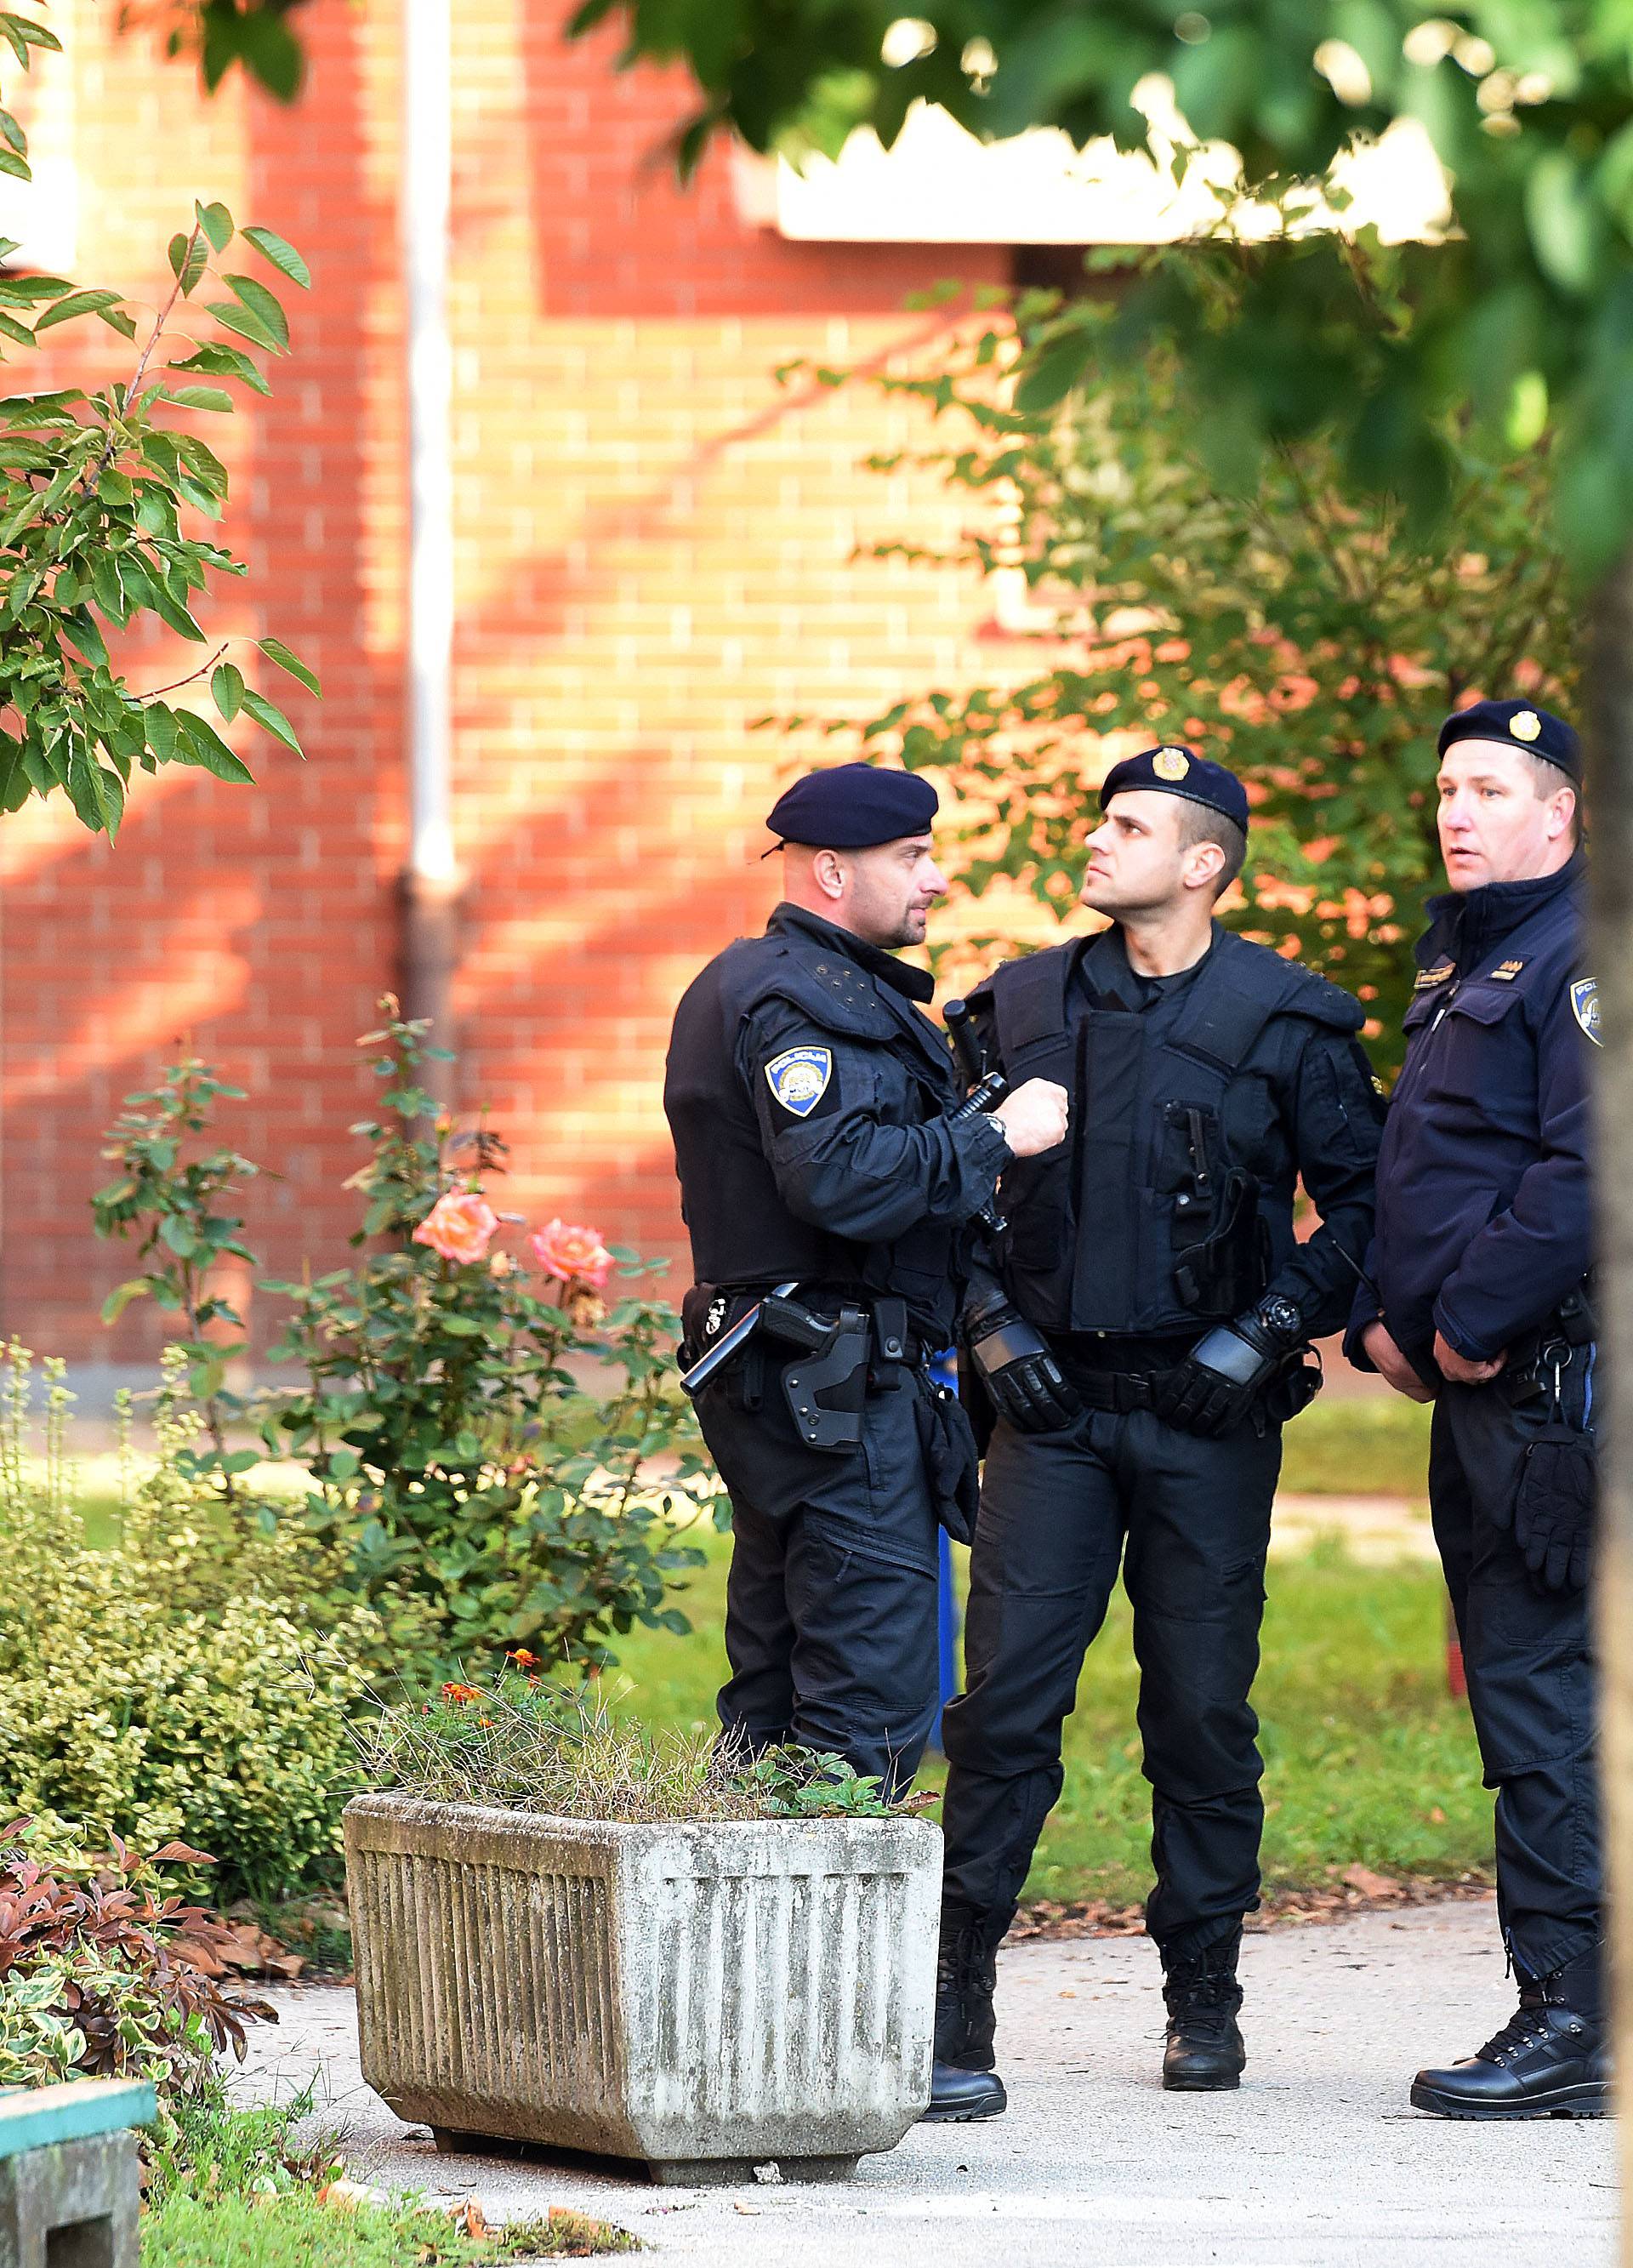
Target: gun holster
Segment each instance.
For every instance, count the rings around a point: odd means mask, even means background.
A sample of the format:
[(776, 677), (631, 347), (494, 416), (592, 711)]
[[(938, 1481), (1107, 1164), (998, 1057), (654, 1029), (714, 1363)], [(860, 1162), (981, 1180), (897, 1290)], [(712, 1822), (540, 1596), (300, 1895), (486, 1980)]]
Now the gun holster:
[(805, 1351), (783, 1368), (780, 1383), (798, 1434), (808, 1447), (842, 1455), (860, 1446), (872, 1337), (869, 1314), (864, 1310), (844, 1307), (834, 1321), (815, 1314), (791, 1299), (769, 1295), (763, 1303), (760, 1329), (768, 1335), (792, 1343)]
[(1259, 1185), (1254, 1176), (1233, 1168), (1225, 1178), (1210, 1235), (1180, 1250), (1174, 1263), (1174, 1285), (1182, 1304), (1199, 1315), (1225, 1318), (1246, 1312), (1261, 1297), (1268, 1279), (1268, 1233), (1258, 1210)]

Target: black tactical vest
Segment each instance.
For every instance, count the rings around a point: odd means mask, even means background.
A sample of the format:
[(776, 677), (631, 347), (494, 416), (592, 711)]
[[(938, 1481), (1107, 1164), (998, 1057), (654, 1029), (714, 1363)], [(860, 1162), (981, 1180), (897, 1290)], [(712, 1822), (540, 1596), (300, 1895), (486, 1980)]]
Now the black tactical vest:
[(1006, 1168), (1000, 1201), (1010, 1225), (1003, 1257), (1011, 1292), (1027, 1318), (1044, 1329), (1144, 1335), (1187, 1332), (1248, 1307), (1292, 1252), (1296, 1168), (1265, 1060), (1251, 1071), (1248, 1061), (1272, 1020), (1289, 1015), (1353, 1034), (1365, 1020), (1359, 1004), (1336, 986), (1232, 932), (1219, 932), (1208, 959), (1188, 985), (1143, 1010), (1092, 1006), (1078, 972), (1092, 940), (1078, 940), (1003, 967), (974, 996), (994, 1017), (1002, 1061), (1014, 1084), (1036, 1076), (1063, 1084), (1071, 1099), (1070, 1135), (1062, 1149)]
[(677, 1010), (664, 1090), (697, 1282), (727, 1285), (762, 1284), (793, 1278), (807, 1287), (841, 1284), (906, 1300), (921, 1328), (950, 1336), (956, 1311), (953, 1270), (965, 1239), (962, 1229), (925, 1222), (889, 1244), (861, 1244), (834, 1234), (793, 1214), (783, 1202), (763, 1151), (754, 1102), (738, 1068), (736, 1049), (744, 1020), (761, 1002), (779, 997), (794, 1004), (817, 1028), (886, 1058), (877, 1108), (886, 1122), (913, 1125), (943, 1115), (960, 1100), (953, 1060), (938, 1028), (903, 999), (900, 1004), (846, 954), (793, 931), (776, 931), (732, 944), (699, 975)]

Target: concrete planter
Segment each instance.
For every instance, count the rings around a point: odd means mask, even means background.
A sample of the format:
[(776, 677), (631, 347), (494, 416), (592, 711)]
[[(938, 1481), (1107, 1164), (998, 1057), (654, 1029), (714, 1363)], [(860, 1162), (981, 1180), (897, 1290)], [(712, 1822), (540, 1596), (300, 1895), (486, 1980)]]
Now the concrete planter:
[(786, 2173), (848, 2171), (860, 2154), (893, 2148), (929, 2100), (941, 1848), (939, 1830), (915, 1819), (633, 1825), (592, 1822), (377, 1794), (349, 1804), (345, 1825), (364, 2076), (402, 2119), (430, 2124), (441, 2147), (474, 2134), (643, 2160), (659, 2180), (724, 2178), (774, 2158)]

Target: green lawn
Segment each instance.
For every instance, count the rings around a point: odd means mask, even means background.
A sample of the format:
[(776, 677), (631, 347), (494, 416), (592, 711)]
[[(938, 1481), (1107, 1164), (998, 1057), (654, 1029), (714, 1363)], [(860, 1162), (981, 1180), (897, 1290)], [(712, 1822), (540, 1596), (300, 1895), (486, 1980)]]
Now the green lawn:
[(1396, 1494), (1423, 1499), (1431, 1409), (1395, 1395), (1342, 1399), (1324, 1395), (1286, 1428), (1282, 1485), (1288, 1491), (1341, 1494)]
[(461, 2235), (437, 2209), (408, 2205), (344, 2211), (317, 2203), (313, 2191), (305, 2189), (263, 2199), (229, 2198), (205, 2200), (187, 2193), (174, 2194), (143, 2219), (140, 2246), (142, 2268), (499, 2268), (499, 2264), (640, 2250), (626, 2234), (575, 2215), (507, 2229), (490, 2240)]
[[(1300, 1557), (1272, 1561), (1262, 1671), (1255, 1693), (1267, 1763), (1265, 1874), (1271, 1887), (1306, 1887), (1357, 1862), (1382, 1874), (1453, 1877), (1490, 1865), (1492, 1818), (1465, 1704), (1446, 1693), (1444, 1593), (1437, 1570), (1426, 1565), (1360, 1566), (1324, 1545)], [(1087, 1664), (1066, 1737), (1067, 1789), (1043, 1836), (1027, 1890), (1033, 1898), (1137, 1900), (1148, 1888), (1149, 1792), (1140, 1771), (1128, 1608), (1120, 1593)], [(653, 1722), (710, 1723), (724, 1665), (720, 1638), (727, 1542), (709, 1538), (710, 1563), (679, 1601), (695, 1625), (688, 1638), (641, 1631), (619, 1642), (620, 1668), (609, 1676), (622, 1705)], [(942, 1769), (932, 1758), (922, 1782), (939, 1786)]]

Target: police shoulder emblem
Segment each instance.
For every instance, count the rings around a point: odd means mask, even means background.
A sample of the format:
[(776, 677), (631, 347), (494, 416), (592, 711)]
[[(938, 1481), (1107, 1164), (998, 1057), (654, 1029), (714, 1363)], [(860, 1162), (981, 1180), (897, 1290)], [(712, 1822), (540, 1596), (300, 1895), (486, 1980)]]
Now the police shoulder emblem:
[(1572, 1012), (1580, 1027), (1596, 1046), (1603, 1046), (1600, 1027), (1600, 1007), (1596, 979), (1580, 978), (1571, 983), (1570, 996)]
[(1541, 729), (1541, 720), (1535, 712), (1527, 709), (1518, 711), (1510, 721), (1509, 729), (1512, 736), (1527, 744), (1534, 742), (1539, 738)]
[(832, 1051), (825, 1047), (805, 1045), (785, 1050), (765, 1065), (765, 1075), (776, 1101), (793, 1116), (802, 1119), (810, 1114), (829, 1086), (833, 1071)]
[(1159, 778), (1169, 781), (1176, 781), (1185, 777), (1190, 767), (1186, 751), (1177, 747), (1165, 747), (1157, 751), (1152, 760), (1152, 771)]
[(1523, 970), (1526, 965), (1524, 959), (1509, 959), (1499, 965), (1491, 972), (1496, 981), (1512, 982)]
[(1426, 990), (1438, 985), (1449, 980), (1455, 973), (1455, 964), (1449, 960), (1435, 967), (1418, 970), (1414, 978), (1414, 991)]

